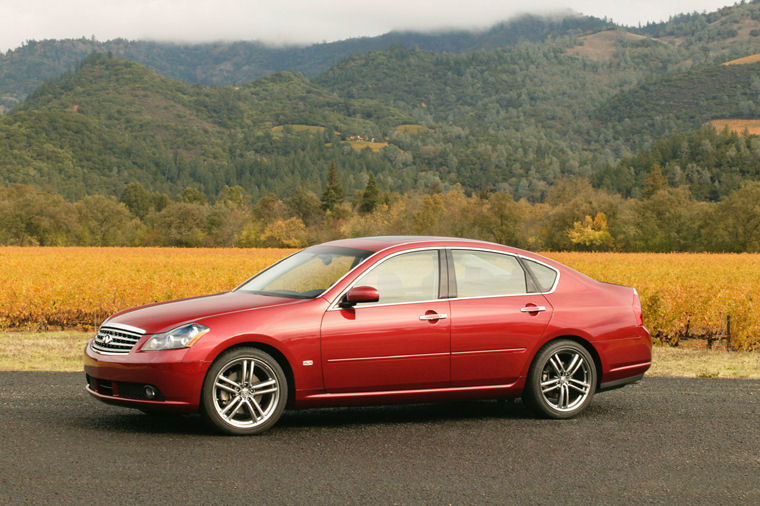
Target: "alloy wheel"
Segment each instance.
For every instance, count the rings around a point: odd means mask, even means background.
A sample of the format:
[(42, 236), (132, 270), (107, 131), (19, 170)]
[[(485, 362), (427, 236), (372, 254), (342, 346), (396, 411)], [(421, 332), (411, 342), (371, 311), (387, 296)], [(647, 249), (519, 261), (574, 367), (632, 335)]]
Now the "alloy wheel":
[(592, 389), (592, 377), (591, 366), (581, 353), (572, 347), (556, 350), (544, 364), (540, 377), (540, 384), (541, 394), (546, 403), (556, 410), (563, 412), (570, 412), (574, 410), (584, 402), (590, 394)]
[(239, 429), (249, 429), (262, 425), (270, 419), (277, 409), (281, 394), (281, 386), (277, 376), (271, 366), (262, 360), (251, 357), (243, 357), (232, 360), (223, 366), (215, 376), (212, 393), (214, 408), (221, 419), (228, 424)]

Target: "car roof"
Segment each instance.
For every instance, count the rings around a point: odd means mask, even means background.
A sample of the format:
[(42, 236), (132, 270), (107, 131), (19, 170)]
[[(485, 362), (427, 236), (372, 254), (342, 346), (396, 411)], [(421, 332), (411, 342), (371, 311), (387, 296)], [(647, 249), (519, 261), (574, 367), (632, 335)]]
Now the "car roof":
[(396, 246), (403, 245), (413, 246), (416, 245), (437, 246), (445, 246), (461, 244), (466, 244), (469, 246), (506, 249), (518, 252), (519, 250), (494, 243), (479, 240), (453, 237), (429, 236), (397, 235), (399, 236), (378, 236), (343, 239), (332, 241), (325, 244), (346, 247), (369, 250), (375, 252)]
[(567, 270), (567, 267), (554, 260), (534, 252), (500, 244), (481, 240), (455, 237), (434, 236), (397, 235), (395, 236), (380, 236), (362, 237), (336, 240), (323, 244), (351, 248), (362, 249), (377, 252), (398, 246), (418, 247), (453, 247), (480, 248), (492, 250), (496, 250), (521, 256), (541, 262), (559, 270)]

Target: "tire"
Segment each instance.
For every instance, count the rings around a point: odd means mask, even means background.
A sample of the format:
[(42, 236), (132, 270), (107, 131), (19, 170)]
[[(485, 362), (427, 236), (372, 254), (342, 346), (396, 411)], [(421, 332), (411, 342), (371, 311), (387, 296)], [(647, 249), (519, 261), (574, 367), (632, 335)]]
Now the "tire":
[(246, 347), (231, 350), (220, 355), (210, 367), (203, 385), (201, 396), (202, 415), (217, 429), (228, 434), (239, 435), (257, 434), (266, 431), (276, 423), (284, 411), (288, 397), (288, 386), (286, 377), (280, 365), (272, 356), (257, 348)]
[(586, 348), (575, 341), (564, 339), (548, 343), (538, 352), (530, 368), (522, 399), (539, 416), (558, 419), (572, 418), (580, 413), (588, 406), (596, 390), (597, 374), (595, 362)]

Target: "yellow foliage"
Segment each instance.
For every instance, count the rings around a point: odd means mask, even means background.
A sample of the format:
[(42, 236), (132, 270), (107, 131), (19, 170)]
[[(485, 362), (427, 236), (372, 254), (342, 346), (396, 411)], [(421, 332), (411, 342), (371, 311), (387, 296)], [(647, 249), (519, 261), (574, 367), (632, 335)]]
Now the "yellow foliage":
[(271, 246), (281, 246), (295, 248), (306, 246), (307, 231), (305, 226), (300, 218), (292, 217), (285, 220), (279, 220), (267, 226), (262, 235), (261, 240), (264, 245)]
[(641, 297), (645, 325), (655, 337), (674, 344), (684, 337), (722, 336), (726, 327), (726, 316), (731, 315), (732, 344), (743, 349), (760, 349), (760, 304), (757, 299), (760, 292), (760, 254), (654, 253), (594, 253), (553, 252), (544, 254), (598, 280), (635, 287)]
[[(234, 249), (2, 247), (0, 253), (0, 328), (95, 327), (110, 314), (128, 307), (170, 299), (230, 290), (252, 275), (293, 251), (285, 249)], [(544, 254), (596, 279), (635, 287), (641, 295), (645, 324), (655, 337), (670, 343), (687, 336), (718, 336), (723, 334), (727, 315), (731, 316), (732, 344), (743, 349), (760, 349), (760, 304), (757, 299), (760, 292), (760, 254), (684, 254), (551, 252)], [(288, 237), (289, 225), (300, 231), (303, 224), (282, 222), (283, 237)], [(403, 217), (389, 211), (385, 227)], [(371, 224), (356, 222), (357, 232)], [(436, 198), (422, 205), (435, 207)]]
[(598, 212), (593, 219), (588, 215), (585, 216), (583, 222), (575, 221), (572, 228), (568, 232), (568, 236), (573, 244), (579, 244), (593, 250), (604, 249), (611, 247), (613, 243), (613, 238), (608, 230), (607, 219), (606, 215), (602, 212)]
[(109, 315), (119, 310), (138, 305), (171, 299), (231, 290), (257, 272), (293, 251), (282, 249), (206, 249), (156, 248), (0, 247), (0, 328), (96, 327)]

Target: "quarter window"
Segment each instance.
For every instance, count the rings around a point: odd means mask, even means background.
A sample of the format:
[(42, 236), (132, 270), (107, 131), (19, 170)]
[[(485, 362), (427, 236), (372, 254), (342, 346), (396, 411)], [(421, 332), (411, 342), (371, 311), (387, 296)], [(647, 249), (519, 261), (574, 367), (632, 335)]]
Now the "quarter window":
[(528, 267), (534, 276), (539, 286), (539, 290), (542, 292), (546, 292), (550, 291), (554, 284), (556, 279), (557, 273), (555, 270), (532, 260), (525, 259)]
[(353, 286), (371, 286), (377, 289), (379, 294), (379, 301), (375, 303), (365, 303), (360, 305), (368, 305), (411, 302), (438, 299), (439, 287), (439, 266), (437, 249), (402, 254), (386, 260), (359, 279)]
[(495, 296), (527, 293), (526, 275), (519, 262), (514, 256), (474, 250), (452, 250), (456, 278), (457, 296), (462, 297)]

